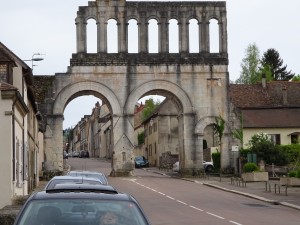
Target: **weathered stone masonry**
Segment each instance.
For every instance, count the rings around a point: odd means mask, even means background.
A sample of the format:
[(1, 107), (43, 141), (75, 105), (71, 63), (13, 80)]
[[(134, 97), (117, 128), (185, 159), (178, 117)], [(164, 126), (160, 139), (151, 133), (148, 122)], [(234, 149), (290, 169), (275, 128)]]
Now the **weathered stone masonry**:
[[(202, 167), (203, 151), (203, 140), (205, 128), (215, 122), (215, 117), (220, 115), (228, 122), (228, 99), (227, 92), (229, 81), (228, 68), (226, 2), (127, 2), (123, 0), (98, 0), (92, 2), (88, 2), (88, 6), (79, 7), (76, 20), (77, 40), (77, 53), (73, 54), (67, 73), (56, 74), (52, 85), (48, 90), (45, 98), (40, 107), (46, 118), (47, 127), (45, 135), (46, 161), (46, 170), (62, 170), (62, 126), (64, 109), (71, 100), (79, 96), (92, 94), (102, 99), (108, 106), (112, 115), (114, 152), (112, 163), (112, 176), (130, 175), (133, 168), (132, 150), (133, 146), (133, 126), (134, 104), (143, 96), (151, 94), (158, 94), (172, 99), (178, 108), (180, 159), (182, 170), (188, 173)], [(112, 18), (117, 21), (118, 31), (118, 53), (107, 53), (107, 21)], [(159, 53), (148, 53), (148, 23), (149, 19), (157, 19), (159, 29)], [(179, 53), (169, 53), (168, 36), (168, 23), (169, 19), (177, 19), (179, 28)], [(128, 22), (131, 18), (138, 21), (139, 53), (128, 53)], [(188, 23), (190, 19), (197, 19), (199, 26), (199, 53), (189, 53)], [(97, 26), (97, 53), (87, 53), (87, 41), (86, 26), (89, 18), (95, 19)], [(219, 53), (210, 53), (209, 32), (209, 19), (217, 19), (219, 27)], [(223, 141), (222, 164), (223, 168), (229, 165), (229, 151), (230, 139), (226, 129)]]

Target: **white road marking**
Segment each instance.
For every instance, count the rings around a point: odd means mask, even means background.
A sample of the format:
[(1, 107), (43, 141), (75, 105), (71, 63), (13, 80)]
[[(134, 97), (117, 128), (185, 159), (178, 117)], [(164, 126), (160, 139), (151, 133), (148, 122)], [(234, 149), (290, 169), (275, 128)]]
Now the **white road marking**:
[(228, 221), (231, 223), (238, 225), (243, 225), (234, 221)]
[(171, 199), (174, 200), (175, 200), (173, 197), (166, 195), (166, 197)]
[[(144, 185), (137, 182), (135, 181), (137, 180), (133, 179), (131, 181), (139, 185), (152, 191), (167, 197), (167, 198), (177, 201), (179, 203), (184, 204), (182, 205), (187, 205), (191, 208), (192, 208), (199, 211), (203, 212), (204, 210), (201, 209), (191, 205), (189, 205), (188, 204), (184, 202), (174, 198), (170, 196), (158, 191), (154, 189)], [(225, 220), (224, 219), (226, 218), (217, 215), (210, 212), (205, 212), (208, 214), (217, 218)], [(243, 225), (234, 221), (228, 221), (231, 223), (238, 225)]]
[(185, 205), (186, 205), (188, 204), (179, 200), (176, 200), (176, 201)]
[(209, 212), (205, 212), (208, 214), (221, 219), (225, 219), (224, 218), (215, 214)]
[(199, 211), (203, 212), (204, 210), (198, 208), (191, 205), (188, 206)]

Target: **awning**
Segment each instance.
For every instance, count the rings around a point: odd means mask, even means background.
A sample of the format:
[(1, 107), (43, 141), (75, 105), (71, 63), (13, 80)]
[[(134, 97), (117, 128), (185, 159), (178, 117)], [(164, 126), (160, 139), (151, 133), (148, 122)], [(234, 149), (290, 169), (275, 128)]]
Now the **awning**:
[(289, 134), (286, 136), (296, 135), (300, 135), (300, 132), (294, 132)]

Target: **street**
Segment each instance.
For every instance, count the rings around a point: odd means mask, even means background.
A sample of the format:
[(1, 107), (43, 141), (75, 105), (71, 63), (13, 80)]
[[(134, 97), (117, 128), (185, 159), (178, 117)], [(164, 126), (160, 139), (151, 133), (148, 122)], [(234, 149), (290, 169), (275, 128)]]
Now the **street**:
[(100, 171), (107, 175), (109, 183), (119, 191), (131, 194), (139, 201), (153, 225), (183, 225), (181, 224), (196, 225), (202, 224), (211, 225), (236, 224), (247, 225), (258, 225), (262, 224), (269, 225), (300, 225), (300, 219), (299, 211), (278, 205), (271, 205), (267, 203), (253, 199), (205, 186), (200, 183), (191, 182), (184, 180), (172, 178), (171, 177), (141, 169), (135, 169), (133, 177), (110, 177), (110, 163), (99, 159), (69, 158), (66, 162), (71, 166), (71, 170), (85, 170)]

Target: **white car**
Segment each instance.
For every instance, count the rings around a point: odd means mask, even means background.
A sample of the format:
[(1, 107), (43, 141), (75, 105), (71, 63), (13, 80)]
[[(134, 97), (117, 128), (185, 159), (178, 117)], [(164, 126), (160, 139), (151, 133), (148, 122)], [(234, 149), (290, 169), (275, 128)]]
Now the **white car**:
[[(205, 172), (212, 172), (214, 168), (213, 163), (214, 162), (211, 162), (203, 161), (203, 165)], [(173, 166), (173, 172), (179, 172), (179, 161), (178, 161), (174, 163)]]

